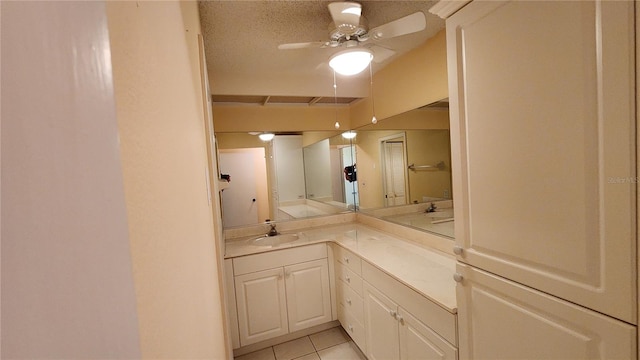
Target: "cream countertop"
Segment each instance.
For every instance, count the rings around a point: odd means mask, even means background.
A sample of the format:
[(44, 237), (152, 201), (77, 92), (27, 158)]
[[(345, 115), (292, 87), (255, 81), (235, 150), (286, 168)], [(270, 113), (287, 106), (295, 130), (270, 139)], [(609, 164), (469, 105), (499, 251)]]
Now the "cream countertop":
[(314, 243), (331, 241), (353, 252), (369, 263), (390, 275), (452, 313), (457, 313), (457, 307), (453, 275), (455, 271), (455, 258), (433, 251), (393, 236), (362, 224), (352, 223), (347, 224), (308, 229), (297, 232), (299, 239), (293, 242), (276, 246), (260, 246), (252, 245), (251, 241), (259, 236), (251, 236), (227, 241), (225, 258), (229, 258), (305, 245)]

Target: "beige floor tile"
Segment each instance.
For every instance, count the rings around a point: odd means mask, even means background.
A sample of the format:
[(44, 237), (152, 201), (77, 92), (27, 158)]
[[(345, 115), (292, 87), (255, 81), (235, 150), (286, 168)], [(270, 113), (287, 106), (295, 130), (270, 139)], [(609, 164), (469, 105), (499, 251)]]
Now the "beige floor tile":
[(321, 332), (310, 335), (310, 339), (314, 346), (317, 351), (350, 341), (351, 340), (347, 333), (342, 329), (343, 328), (339, 326)]
[(257, 351), (247, 354), (234, 358), (234, 360), (276, 360), (273, 349), (274, 348), (270, 347), (265, 349)]
[(316, 352), (310, 354), (294, 359), (295, 360), (320, 360), (320, 358)]
[(319, 351), (318, 352), (321, 360), (366, 360), (366, 358), (353, 342), (349, 340), (349, 342), (338, 345)]
[(277, 360), (289, 360), (313, 353), (315, 349), (308, 336), (298, 339), (290, 341), (274, 346), (274, 350), (275, 354)]

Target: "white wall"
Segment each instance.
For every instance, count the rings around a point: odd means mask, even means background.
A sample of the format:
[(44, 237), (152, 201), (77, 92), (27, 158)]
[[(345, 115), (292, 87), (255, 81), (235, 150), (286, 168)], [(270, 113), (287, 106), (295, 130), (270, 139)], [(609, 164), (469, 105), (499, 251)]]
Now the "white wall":
[(40, 358), (79, 359), (93, 358), (132, 359), (140, 356), (137, 318), (113, 92), (109, 42), (104, 4), (99, 2), (2, 2), (1, 18), (2, 30), (2, 106), (1, 113), (2, 189), (1, 262), (2, 358)]

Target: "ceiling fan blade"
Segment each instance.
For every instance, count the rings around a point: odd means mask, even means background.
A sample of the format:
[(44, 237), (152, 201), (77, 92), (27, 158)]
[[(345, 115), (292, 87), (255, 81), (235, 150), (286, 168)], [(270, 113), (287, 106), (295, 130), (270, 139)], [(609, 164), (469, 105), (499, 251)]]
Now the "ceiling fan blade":
[(306, 42), (304, 43), (292, 43), (282, 44), (278, 45), (278, 49), (281, 50), (304, 49), (302, 48), (322, 48), (326, 46), (326, 42)]
[(424, 13), (419, 11), (417, 12), (399, 19), (395, 20), (372, 29), (369, 31), (369, 35), (375, 40), (387, 39), (420, 31), (426, 29), (426, 19)]
[(337, 28), (343, 29), (344, 27), (354, 29), (359, 25), (360, 21), (361, 14), (362, 8), (360, 4), (355, 2), (334, 2), (329, 4), (328, 5), (329, 11), (332, 17), (334, 23)]
[(386, 60), (395, 54), (395, 51), (379, 46), (375, 45), (370, 47), (370, 49), (373, 53), (373, 61), (376, 63), (380, 63)]

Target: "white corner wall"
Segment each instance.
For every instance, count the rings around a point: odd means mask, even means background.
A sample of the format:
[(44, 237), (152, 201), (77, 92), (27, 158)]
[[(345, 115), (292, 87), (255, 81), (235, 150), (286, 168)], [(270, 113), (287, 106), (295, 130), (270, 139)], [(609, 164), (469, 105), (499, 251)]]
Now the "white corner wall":
[(207, 159), (200, 78), (198, 64), (197, 36), (200, 31), (196, 2), (162, 1), (120, 1), (106, 3), (111, 43), (118, 124), (120, 135), (126, 204), (128, 214), (134, 278), (140, 327), (142, 358), (225, 359), (224, 331), (214, 234), (212, 209), (208, 202), (207, 181)]
[(140, 357), (138, 328), (113, 92), (109, 42), (104, 2), (1, 2), (1, 91), (2, 95), (1, 126), (2, 187), (1, 192), (1, 311), (1, 358), (6, 359), (87, 359), (91, 358), (134, 359)]

